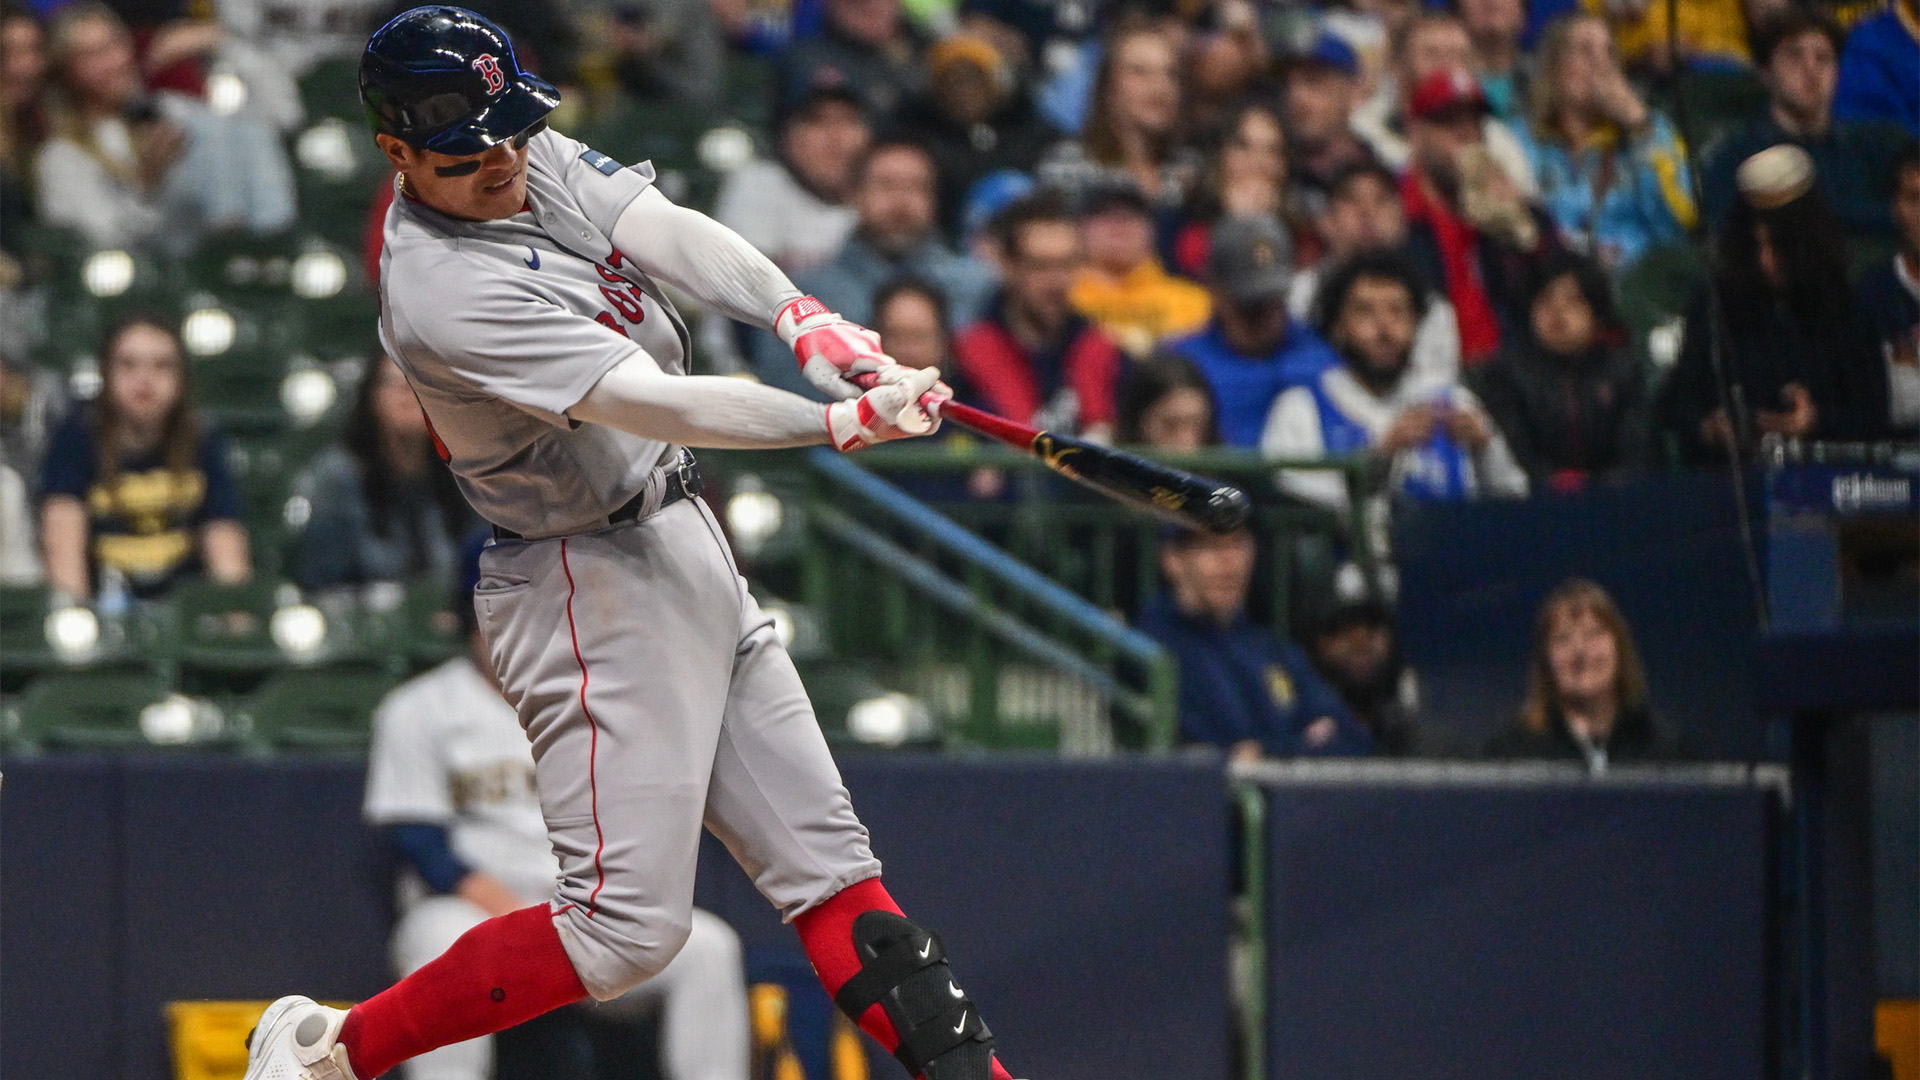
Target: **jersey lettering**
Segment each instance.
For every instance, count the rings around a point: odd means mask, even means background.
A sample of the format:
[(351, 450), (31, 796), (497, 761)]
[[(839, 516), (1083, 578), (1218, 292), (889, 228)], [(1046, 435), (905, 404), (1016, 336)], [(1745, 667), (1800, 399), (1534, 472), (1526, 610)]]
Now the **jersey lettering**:
[(624, 337), (629, 337), (626, 330), (616, 321), (612, 313), (603, 311), (594, 316), (595, 321)]

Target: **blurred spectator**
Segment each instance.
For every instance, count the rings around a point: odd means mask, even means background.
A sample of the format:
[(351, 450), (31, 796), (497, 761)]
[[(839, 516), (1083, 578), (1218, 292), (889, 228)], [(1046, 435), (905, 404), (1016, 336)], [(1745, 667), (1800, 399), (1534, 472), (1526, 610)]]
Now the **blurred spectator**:
[(1910, 143), (1899, 161), (1892, 215), (1901, 236), (1898, 252), (1866, 273), (1856, 293), (1859, 313), (1873, 331), (1886, 365), (1889, 408), (1886, 416), (1865, 418), (1885, 425), (1884, 433), (1908, 440), (1920, 435), (1920, 143)]
[(1498, 350), (1504, 332), (1526, 320), (1522, 293), (1540, 258), (1557, 247), (1552, 222), (1532, 203), (1483, 143), (1486, 100), (1470, 74), (1458, 69), (1433, 73), (1416, 88), (1410, 104), (1408, 126), (1414, 152), (1400, 189), (1410, 226), (1410, 248), (1425, 278), (1440, 285), (1455, 311), (1463, 363), (1470, 366), (1489, 360)]
[(1173, 256), (1178, 272), (1194, 278), (1205, 274), (1211, 230), (1222, 218), (1266, 216), (1278, 219), (1293, 233), (1293, 201), (1289, 188), (1285, 133), (1274, 105), (1258, 97), (1242, 103), (1229, 116), (1207, 156), (1207, 165), (1187, 200), (1183, 222), (1172, 240)]
[(1116, 442), (1122, 445), (1140, 445), (1175, 453), (1188, 453), (1220, 443), (1211, 390), (1203, 374), (1192, 363), (1179, 357), (1159, 357), (1135, 368), (1123, 385), (1119, 396)]
[(1402, 758), (1450, 756), (1455, 750), (1454, 744), (1442, 731), (1419, 721), (1418, 680), (1402, 658), (1391, 611), (1383, 601), (1361, 598), (1337, 601), (1315, 625), (1310, 646), (1315, 667), (1371, 737), (1377, 755)]
[(1532, 60), (1524, 48), (1522, 39), (1527, 25), (1527, 6), (1520, 0), (1454, 0), (1453, 7), (1472, 43), (1473, 61), (1470, 67), (1488, 97), (1494, 116), (1504, 121), (1514, 121), (1524, 116), (1529, 95), (1529, 83)]
[(1202, 332), (1168, 343), (1167, 352), (1188, 360), (1203, 372), (1212, 390), (1221, 438), (1229, 446), (1256, 447), (1268, 409), (1284, 388), (1306, 382), (1337, 362), (1335, 354), (1307, 325), (1289, 316), (1286, 301), (1291, 276), (1292, 242), (1273, 218), (1226, 218), (1215, 228), (1211, 241), (1209, 284), (1213, 297), (1213, 316)]
[(1717, 228), (1724, 223), (1737, 203), (1735, 173), (1742, 162), (1772, 145), (1791, 142), (1812, 156), (1816, 186), (1853, 239), (1892, 239), (1893, 233), (1888, 213), (1893, 162), (1909, 137), (1897, 126), (1875, 121), (1835, 120), (1833, 112), (1842, 34), (1831, 21), (1795, 7), (1754, 30), (1754, 56), (1769, 94), (1768, 110), (1711, 147), (1706, 155), (1702, 192), (1709, 222)]
[(36, 533), (34, 506), (46, 449), (68, 406), (63, 380), (57, 373), (32, 367), (0, 350), (0, 585), (36, 585), (44, 576)]
[[(1319, 264), (1296, 272), (1289, 289), (1288, 306), (1295, 319), (1312, 320), (1321, 281), (1327, 271), (1363, 250), (1405, 250), (1409, 236), (1408, 225), (1395, 178), (1383, 166), (1369, 160), (1347, 168), (1333, 183), (1326, 209), (1318, 224), (1326, 255)], [(1458, 377), (1460, 368), (1459, 330), (1452, 305), (1432, 292), (1433, 283), (1428, 281), (1428, 301), (1416, 335), (1412, 363), (1416, 370), (1452, 381)]]
[(1308, 49), (1289, 58), (1283, 71), (1282, 100), (1289, 183), (1297, 192), (1304, 211), (1316, 217), (1324, 208), (1324, 201), (1335, 177), (1348, 168), (1373, 158), (1371, 149), (1354, 133), (1350, 121), (1362, 95), (1361, 68), (1353, 49), (1339, 37), (1322, 33)]
[(988, 175), (977, 181), (967, 193), (960, 221), (961, 251), (987, 266), (997, 269), (1003, 264), (1004, 257), (993, 222), (1003, 210), (1037, 190), (1037, 184), (1029, 174), (1010, 170), (1003, 170)]
[(609, 6), (607, 26), (614, 76), (623, 90), (639, 99), (683, 105), (704, 115), (716, 115), (723, 105), (727, 67), (726, 41), (710, 0), (616, 0)]
[(1213, 5), (1210, 13), (1211, 25), (1192, 34), (1187, 41), (1182, 71), (1184, 79), (1181, 127), (1188, 132), (1209, 132), (1218, 130), (1238, 103), (1265, 90), (1259, 83), (1268, 64), (1267, 45), (1260, 32), (1256, 10), (1248, 0), (1228, 0)]
[(1154, 251), (1154, 212), (1144, 196), (1128, 181), (1089, 188), (1079, 208), (1081, 238), (1086, 260), (1075, 281), (1070, 296), (1075, 311), (1093, 320), (1133, 358), (1145, 358), (1164, 339), (1195, 331), (1207, 321), (1211, 304), (1206, 290), (1194, 282), (1169, 274)]
[[(1444, 72), (1470, 73), (1475, 64), (1475, 49), (1464, 24), (1457, 17), (1441, 12), (1428, 12), (1413, 20), (1396, 40), (1391, 78), (1383, 78), (1372, 97), (1355, 107), (1350, 124), (1381, 162), (1398, 171), (1409, 167), (1417, 151), (1413, 143), (1413, 98), (1420, 87)], [(1538, 190), (1532, 164), (1511, 130), (1492, 115), (1492, 107), (1475, 79), (1476, 95), (1483, 104), (1478, 119), (1484, 149), (1525, 197), (1532, 198)]]
[(880, 337), (884, 351), (899, 363), (912, 368), (936, 367), (943, 371), (943, 379), (951, 388), (959, 377), (951, 362), (952, 336), (945, 298), (938, 288), (920, 279), (904, 277), (886, 283), (875, 293), (872, 303), (872, 328)]
[[(1707, 70), (1744, 67), (1748, 58), (1749, 27), (1770, 12), (1787, 6), (1787, 0), (1582, 0), (1578, 8), (1605, 16), (1623, 59), (1634, 69), (1664, 75), (1681, 67), (1688, 60)], [(1669, 46), (1673, 32), (1670, 3), (1677, 9), (1679, 59), (1673, 57)]]
[(1845, 121), (1877, 120), (1900, 124), (1911, 138), (1920, 138), (1920, 0), (1894, 0), (1887, 9), (1855, 25), (1848, 37), (1840, 60), (1834, 114)]
[(51, 585), (74, 598), (130, 593), (138, 598), (160, 595), (186, 575), (203, 570), (219, 581), (239, 581), (251, 573), (249, 548), (237, 490), (227, 470), (224, 439), (203, 424), (192, 408), (180, 343), (171, 328), (146, 316), (133, 316), (115, 326), (103, 340), (100, 396), (90, 407), (72, 412), (53, 436), (45, 456), (40, 523)]
[[(1661, 422), (1687, 463), (1723, 461), (1729, 446), (1749, 455), (1766, 434), (1795, 438), (1850, 438), (1873, 430), (1887, 407), (1885, 369), (1878, 345), (1857, 317), (1847, 280), (1845, 247), (1838, 224), (1816, 186), (1813, 159), (1799, 146), (1771, 147), (1742, 164), (1736, 176), (1741, 196), (1719, 231), (1718, 313), (1705, 287), (1688, 304), (1681, 353), (1660, 401)], [(1717, 386), (1716, 369), (1723, 370), (1728, 386)], [(1723, 339), (1715, 330), (1716, 317), (1727, 331)]]
[(1136, 625), (1175, 654), (1180, 673), (1180, 734), (1183, 742), (1219, 745), (1238, 762), (1285, 756), (1369, 754), (1372, 741), (1333, 691), (1321, 680), (1302, 648), (1270, 629), (1256, 624), (1246, 614), (1257, 550), (1252, 533), (1244, 528), (1228, 536), (1169, 529), (1161, 543), (1160, 566), (1169, 588), (1143, 608)]
[(964, 328), (955, 339), (956, 365), (966, 385), (987, 409), (1014, 420), (1103, 441), (1112, 437), (1115, 414), (1115, 386), (1123, 358), (1112, 339), (1072, 310), (1069, 291), (1084, 261), (1078, 227), (1057, 195), (1044, 192), (1010, 206), (997, 221), (1005, 261), (1003, 285), (980, 320)]
[(901, 0), (825, 0), (823, 32), (793, 45), (783, 61), (779, 79), (783, 95), (800, 97), (821, 78), (835, 73), (862, 96), (870, 115), (878, 119), (890, 117), (902, 102), (925, 86), (921, 63), (922, 41), (903, 13)]
[[(1412, 344), (1425, 294), (1415, 268), (1403, 257), (1391, 252), (1362, 252), (1338, 267), (1321, 289), (1322, 329), (1342, 360), (1306, 385), (1288, 390), (1275, 402), (1260, 444), (1267, 456), (1300, 459), (1367, 453), (1390, 462), (1389, 490), (1420, 500), (1453, 501), (1485, 496), (1524, 496), (1528, 480), (1478, 400), (1466, 387), (1411, 368)], [(1278, 479), (1282, 488), (1305, 500), (1338, 509), (1348, 506), (1349, 496), (1342, 474), (1313, 470), (1284, 470)]]
[[(374, 715), (362, 814), (390, 840), (403, 868), (388, 956), (402, 978), (444, 953), (460, 936), (488, 918), (533, 904), (550, 893), (559, 871), (538, 802), (535, 761), (515, 710), (503, 699), (473, 614), (472, 586), (481, 578), (477, 566), (469, 566), (453, 606), (467, 632), (470, 651), (398, 686), (381, 702)], [(583, 1001), (487, 1037), (443, 1047), (416, 1058), (394, 1075), (435, 1080), (590, 1080), (619, 1074), (611, 1048), (636, 1039), (593, 1038), (595, 1028), (630, 1026), (643, 1011), (659, 1011), (659, 1071), (641, 1070), (668, 1080), (748, 1080), (748, 1006), (739, 938), (724, 920), (695, 908), (687, 943), (664, 970), (637, 989), (610, 1002)]]
[(1514, 125), (1540, 182), (1542, 202), (1568, 244), (1591, 255), (1617, 275), (1649, 248), (1684, 239), (1696, 220), (1686, 151), (1667, 117), (1648, 108), (1626, 80), (1603, 21), (1598, 16), (1573, 13), (1550, 24), (1541, 44), (1528, 117)]
[(16, 259), (22, 257), (20, 230), (33, 214), (30, 183), (35, 152), (50, 132), (43, 99), (48, 67), (41, 24), (30, 13), (8, 6), (0, 12), (0, 247)]
[(1177, 47), (1171, 37), (1152, 22), (1126, 21), (1109, 35), (1094, 86), (1091, 108), (1079, 139), (1062, 142), (1046, 155), (1037, 169), (1042, 185), (1075, 195), (1103, 180), (1129, 177), (1156, 206), (1178, 206), (1198, 170), (1183, 146), (1179, 128), (1181, 89)]
[(1549, 260), (1532, 295), (1527, 331), (1515, 335), (1495, 362), (1479, 369), (1471, 382), (1535, 490), (1577, 491), (1591, 476), (1615, 473), (1643, 465), (1649, 444), (1648, 407), (1641, 364), (1626, 345), (1606, 275), (1592, 260), (1568, 253)]
[(190, 250), (202, 232), (241, 226), (266, 233), (288, 227), (294, 219), (293, 177), (279, 139), (268, 125), (247, 113), (218, 114), (200, 102), (173, 92), (145, 96), (127, 28), (104, 6), (84, 0), (63, 9), (50, 29), (52, 66), (59, 95), (53, 116), (53, 135), (41, 150), (36, 169), (39, 214), (47, 221), (77, 229), (98, 247), (155, 245), (174, 254)]
[(392, 0), (212, 0), (213, 13), (228, 32), (253, 43), (291, 77), (300, 78), (325, 61), (358, 61), (373, 31), (393, 9)]
[(420, 575), (450, 577), (456, 572), (460, 543), (479, 523), (438, 454), (423, 412), (399, 367), (382, 356), (364, 376), (352, 411), (337, 442), (320, 451), (296, 481), (293, 491), (307, 500), (312, 514), (300, 536), (293, 575), (301, 586), (312, 589), (402, 580)]
[(842, 82), (824, 82), (813, 87), (781, 115), (777, 133), (777, 157), (773, 160), (757, 159), (728, 174), (717, 195), (714, 217), (735, 231), (790, 274), (824, 263), (838, 251), (857, 223), (857, 214), (849, 204), (857, 166), (868, 145), (871, 133), (858, 96)]
[(1591, 772), (1601, 773), (1612, 763), (1675, 761), (1684, 756), (1677, 742), (1657, 728), (1652, 720), (1645, 674), (1630, 628), (1610, 596), (1597, 583), (1577, 578), (1562, 583), (1543, 602), (1536, 619), (1527, 693), (1515, 725), (1495, 736), (1486, 748), (1488, 757), (1566, 759), (1585, 762)]
[(908, 101), (897, 120), (899, 129), (925, 145), (935, 161), (942, 229), (951, 237), (958, 237), (967, 194), (982, 177), (1004, 170), (1030, 171), (1060, 134), (1038, 116), (1013, 67), (987, 38), (962, 34), (950, 37), (934, 45), (927, 54), (929, 92)]
[[(953, 252), (942, 240), (937, 228), (934, 165), (925, 149), (908, 141), (880, 141), (871, 147), (856, 170), (852, 201), (858, 215), (858, 227), (828, 263), (793, 275), (795, 285), (855, 322), (867, 325), (873, 296), (880, 286), (900, 276), (918, 277), (938, 287), (948, 299), (950, 317), (958, 324), (977, 318), (994, 286), (992, 273), (978, 262)], [(756, 336), (762, 379), (816, 396), (797, 372), (790, 351), (769, 334)]]

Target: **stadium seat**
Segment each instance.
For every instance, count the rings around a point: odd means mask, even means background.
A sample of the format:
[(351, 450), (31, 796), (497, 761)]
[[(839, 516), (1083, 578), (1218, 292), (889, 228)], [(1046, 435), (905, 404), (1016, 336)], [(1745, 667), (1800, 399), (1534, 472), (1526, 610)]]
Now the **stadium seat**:
[(367, 745), (373, 709), (398, 680), (392, 674), (376, 669), (352, 667), (285, 671), (273, 675), (234, 708), (235, 721), (253, 744), (290, 749), (361, 749)]
[(13, 705), (9, 723), (15, 741), (26, 746), (51, 749), (101, 749), (142, 747), (151, 744), (141, 727), (141, 711), (167, 697), (170, 689), (165, 677), (150, 671), (90, 671), (46, 675), (34, 681)]
[(273, 671), (292, 666), (299, 660), (314, 662), (327, 658), (325, 642), (296, 656), (275, 642), (271, 624), (284, 599), (297, 598), (297, 590), (262, 574), (239, 584), (224, 584), (201, 578), (183, 583), (174, 591), (174, 642), (183, 685), (196, 693), (243, 693), (258, 685)]
[(469, 646), (462, 632), (460, 618), (452, 608), (454, 601), (452, 583), (439, 577), (423, 576), (407, 583), (404, 599), (393, 624), (397, 638), (395, 645), (411, 667), (417, 670), (436, 665), (465, 652)]

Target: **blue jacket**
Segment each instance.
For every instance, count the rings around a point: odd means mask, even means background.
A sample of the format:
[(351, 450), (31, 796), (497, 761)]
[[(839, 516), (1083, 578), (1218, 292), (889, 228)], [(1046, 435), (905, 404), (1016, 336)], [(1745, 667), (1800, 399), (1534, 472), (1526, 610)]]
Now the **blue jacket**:
[(1167, 343), (1167, 351), (1191, 361), (1203, 373), (1212, 392), (1221, 438), (1227, 446), (1258, 447), (1270, 407), (1283, 390), (1310, 382), (1326, 369), (1339, 363), (1338, 355), (1306, 323), (1290, 318), (1284, 338), (1268, 356), (1250, 357), (1238, 353), (1227, 342), (1216, 319), (1196, 334)]
[[(1179, 731), (1184, 742), (1212, 744), (1227, 748), (1243, 741), (1256, 739), (1270, 756), (1370, 754), (1373, 740), (1333, 690), (1318, 676), (1301, 647), (1254, 623), (1243, 612), (1230, 627), (1223, 628), (1180, 612), (1165, 593), (1148, 603), (1137, 620), (1138, 627), (1174, 653), (1180, 669)], [(1308, 727), (1324, 716), (1335, 720), (1337, 735), (1319, 746), (1306, 747), (1301, 738)]]
[[(1576, 151), (1559, 142), (1542, 140), (1525, 120), (1510, 125), (1529, 158), (1538, 177), (1543, 204), (1569, 245), (1594, 255), (1615, 272), (1628, 266), (1650, 247), (1684, 239), (1696, 220), (1684, 147), (1668, 119), (1656, 111), (1644, 131), (1622, 144), (1617, 135)], [(1596, 194), (1597, 181), (1606, 176), (1605, 188)]]
[(1898, 4), (1885, 11), (1856, 25), (1849, 35), (1840, 62), (1839, 78), (1834, 107), (1835, 117), (1852, 120), (1881, 120), (1901, 124), (1911, 137), (1920, 137), (1920, 36), (1908, 26)]

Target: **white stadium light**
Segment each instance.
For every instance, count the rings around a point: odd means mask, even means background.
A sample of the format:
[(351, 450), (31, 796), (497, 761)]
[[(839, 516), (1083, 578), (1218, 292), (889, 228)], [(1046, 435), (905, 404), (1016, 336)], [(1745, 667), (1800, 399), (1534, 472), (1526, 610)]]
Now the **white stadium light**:
[(354, 173), (357, 165), (352, 135), (345, 123), (337, 118), (328, 118), (306, 129), (296, 140), (295, 155), (302, 167), (337, 180), (349, 177)]
[(217, 307), (204, 307), (190, 313), (182, 323), (181, 338), (189, 353), (202, 357), (219, 355), (232, 347), (237, 333), (237, 325), (231, 313)]
[(300, 427), (309, 427), (328, 412), (337, 399), (337, 388), (333, 377), (326, 371), (316, 368), (300, 368), (289, 373), (283, 380), (280, 387), (280, 400), (288, 416)]
[(114, 297), (122, 295), (131, 287), (135, 274), (135, 264), (130, 254), (122, 250), (104, 250), (95, 252), (88, 257), (83, 265), (82, 276), (83, 283), (88, 292), (98, 297)]
[(206, 99), (212, 112), (218, 115), (231, 115), (240, 111), (247, 104), (248, 92), (245, 82), (232, 72), (218, 71), (208, 77), (205, 84)]
[(292, 290), (303, 299), (325, 299), (338, 294), (345, 286), (347, 279), (347, 266), (340, 256), (328, 249), (305, 252), (293, 261), (290, 273)]
[(294, 656), (311, 655), (319, 650), (326, 638), (326, 624), (324, 616), (318, 609), (308, 604), (301, 603), (282, 607), (275, 611), (270, 622), (270, 636), (282, 651)]

